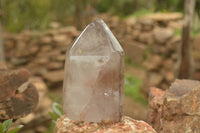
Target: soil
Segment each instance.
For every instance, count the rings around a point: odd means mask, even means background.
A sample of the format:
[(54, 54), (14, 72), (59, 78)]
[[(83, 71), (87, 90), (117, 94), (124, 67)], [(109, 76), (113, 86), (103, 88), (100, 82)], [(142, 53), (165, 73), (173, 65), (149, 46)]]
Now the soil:
[(124, 101), (124, 115), (125, 115), (137, 120), (142, 120), (146, 121), (147, 116), (147, 112), (148, 108), (147, 105), (142, 105), (144, 104), (139, 103), (132, 98), (130, 97), (125, 96)]

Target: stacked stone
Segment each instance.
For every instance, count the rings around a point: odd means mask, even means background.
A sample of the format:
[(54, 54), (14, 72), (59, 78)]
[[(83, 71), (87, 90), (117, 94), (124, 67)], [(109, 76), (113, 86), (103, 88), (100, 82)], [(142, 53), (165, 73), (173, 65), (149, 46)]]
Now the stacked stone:
[(146, 70), (146, 75), (144, 81), (144, 86), (143, 92), (148, 93), (147, 88), (154, 86), (159, 87), (163, 89), (167, 89), (172, 81), (175, 79), (178, 66), (179, 51), (178, 50), (181, 44), (181, 39), (180, 35), (175, 35), (177, 31), (181, 31), (182, 25), (182, 19), (183, 15), (179, 13), (162, 14), (155, 14), (144, 16), (137, 18), (133, 17), (129, 18), (124, 21), (120, 21), (118, 17), (114, 16), (109, 19), (104, 15), (105, 19), (110, 21), (106, 21), (110, 26), (112, 30), (119, 40), (123, 47), (127, 56), (133, 61), (138, 64), (142, 64)]
[(174, 26), (176, 27), (171, 26), (171, 23), (174, 23), (174, 25), (179, 25), (177, 24), (181, 23), (182, 15), (180, 14), (175, 17), (173, 13), (171, 18), (169, 14), (168, 19), (166, 19), (164, 13), (162, 17), (160, 15), (157, 19), (155, 16), (152, 16), (146, 17), (151, 20), (155, 23), (154, 27), (152, 31), (152, 35), (153, 41), (148, 45), (149, 51), (147, 55), (147, 57), (144, 63), (147, 72), (146, 73), (145, 85), (143, 91), (147, 94), (149, 90), (145, 89), (154, 86), (159, 87), (163, 89), (167, 89), (171, 83), (175, 78), (177, 74), (178, 64), (180, 62), (178, 62), (180, 58), (179, 51), (178, 51), (181, 45), (181, 37), (174, 34), (177, 29), (181, 30), (181, 26)]
[(14, 69), (22, 67), (22, 66), (30, 70), (33, 75), (36, 76), (42, 77), (42, 78), (47, 84), (49, 88), (55, 88), (59, 86), (60, 87), (62, 86), (62, 82), (64, 75), (64, 69), (63, 71), (64, 66), (65, 56), (67, 48), (72, 41), (79, 35), (79, 32), (73, 27), (61, 27), (63, 28), (56, 27), (58, 28), (53, 28), (44, 32), (35, 32), (25, 31), (19, 34), (4, 33), (3, 36), (4, 43), (5, 47), (6, 60), (7, 64), (10, 68), (14, 68)]

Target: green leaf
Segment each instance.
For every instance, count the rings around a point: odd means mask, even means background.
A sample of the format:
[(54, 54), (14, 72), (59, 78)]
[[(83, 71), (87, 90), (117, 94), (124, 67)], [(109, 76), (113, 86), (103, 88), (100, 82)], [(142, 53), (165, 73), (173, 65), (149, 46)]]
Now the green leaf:
[(4, 132), (8, 132), (7, 131), (10, 127), (12, 123), (12, 119), (9, 119), (3, 122), (4, 127), (5, 125)]
[(17, 133), (20, 129), (21, 131), (21, 128), (25, 127), (22, 125), (17, 126), (15, 129), (14, 129), (8, 132), (9, 133)]
[(1, 122), (0, 124), (0, 133), (4, 133), (4, 129), (5, 127)]
[(50, 116), (55, 122), (59, 117), (56, 113), (50, 112), (49, 113)]
[(59, 116), (61, 116), (63, 114), (61, 105), (55, 102), (54, 102), (52, 106), (54, 112)]

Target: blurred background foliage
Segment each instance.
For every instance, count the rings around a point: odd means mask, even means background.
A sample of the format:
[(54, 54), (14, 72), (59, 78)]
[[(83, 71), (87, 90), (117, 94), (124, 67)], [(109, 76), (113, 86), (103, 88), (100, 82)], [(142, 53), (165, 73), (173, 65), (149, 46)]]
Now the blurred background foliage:
[[(138, 15), (139, 14), (143, 14), (149, 12), (153, 12), (157, 11), (162, 12), (183, 11), (184, 5), (184, 0), (149, 0), (148, 2), (145, 0), (66, 0), (24, 0), (0, 0), (0, 21), (3, 26), (8, 30), (14, 32), (18, 32), (24, 29), (36, 29), (34, 30), (40, 29), (40, 30), (48, 28), (49, 23), (53, 21), (58, 21), (65, 25), (69, 24), (73, 24), (73, 22), (82, 21), (82, 17), (87, 17), (88, 14), (92, 14), (108, 12), (112, 14), (117, 15), (124, 17), (134, 14)], [(198, 5), (200, 5), (200, 0), (196, 0), (196, 9), (199, 13)]]

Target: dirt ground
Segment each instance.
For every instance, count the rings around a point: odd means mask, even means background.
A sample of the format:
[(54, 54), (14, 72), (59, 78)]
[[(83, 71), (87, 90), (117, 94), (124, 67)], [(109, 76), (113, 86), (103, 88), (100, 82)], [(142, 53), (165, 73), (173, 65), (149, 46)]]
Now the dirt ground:
[(147, 108), (148, 108), (147, 106), (140, 103), (139, 103), (130, 97), (125, 96), (124, 101), (124, 115), (129, 116), (137, 120), (144, 120), (145, 122), (147, 115)]

